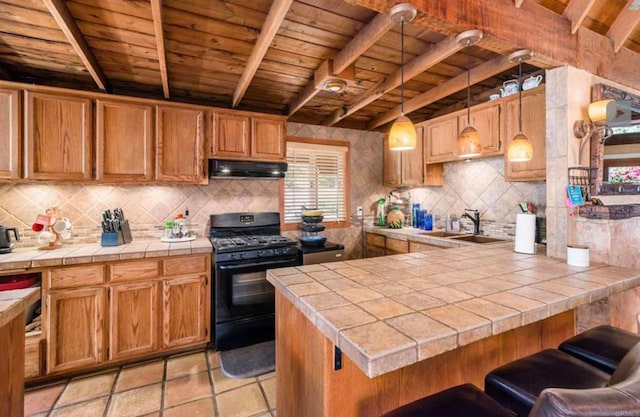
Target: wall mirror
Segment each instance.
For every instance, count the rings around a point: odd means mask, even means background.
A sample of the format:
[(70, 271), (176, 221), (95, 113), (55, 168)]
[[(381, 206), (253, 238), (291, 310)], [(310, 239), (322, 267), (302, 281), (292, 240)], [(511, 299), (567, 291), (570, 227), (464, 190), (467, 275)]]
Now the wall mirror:
[(592, 135), (590, 144), (591, 150), (591, 195), (625, 195), (640, 194), (640, 96), (635, 95), (613, 87), (602, 84), (592, 86), (592, 102), (608, 99), (629, 101), (631, 105), (631, 119), (628, 125), (612, 127), (613, 135), (603, 140), (602, 135), (596, 134)]

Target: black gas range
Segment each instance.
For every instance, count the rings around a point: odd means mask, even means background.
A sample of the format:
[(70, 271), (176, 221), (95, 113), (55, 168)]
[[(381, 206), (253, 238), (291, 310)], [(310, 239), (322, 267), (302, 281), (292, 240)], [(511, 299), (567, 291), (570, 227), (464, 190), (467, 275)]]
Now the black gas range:
[(210, 239), (214, 249), (212, 272), (213, 276), (212, 295), (212, 342), (216, 350), (226, 350), (250, 345), (273, 339), (275, 335), (275, 289), (266, 279), (266, 270), (276, 268), (300, 265), (299, 251), (295, 241), (280, 235), (280, 215), (276, 212), (243, 212), (210, 215)]

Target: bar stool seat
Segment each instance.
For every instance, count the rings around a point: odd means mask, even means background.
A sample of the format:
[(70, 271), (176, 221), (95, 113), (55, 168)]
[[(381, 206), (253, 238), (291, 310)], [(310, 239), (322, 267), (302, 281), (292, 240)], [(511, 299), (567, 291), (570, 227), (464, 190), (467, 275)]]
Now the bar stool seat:
[(601, 325), (585, 331), (563, 342), (559, 345), (558, 349), (594, 366), (610, 374), (614, 372), (622, 359), (636, 344), (640, 343), (640, 335), (609, 325)]
[(385, 414), (381, 417), (433, 417), (437, 416), (448, 417), (514, 417), (514, 414), (503, 407), (475, 386), (471, 384), (465, 384), (456, 386), (426, 397), (420, 399), (400, 407)]
[(503, 406), (513, 411), (518, 417), (524, 417), (528, 416), (534, 404), (542, 391), (547, 388), (585, 389), (603, 387), (609, 382), (610, 375), (572, 356), (554, 349), (548, 349), (514, 361), (493, 370), (485, 378), (485, 392), (493, 398)]

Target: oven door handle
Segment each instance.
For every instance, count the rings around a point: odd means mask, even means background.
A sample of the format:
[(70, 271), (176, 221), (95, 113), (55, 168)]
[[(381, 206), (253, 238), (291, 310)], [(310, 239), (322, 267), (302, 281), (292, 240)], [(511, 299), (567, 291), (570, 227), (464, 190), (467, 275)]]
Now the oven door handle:
[(264, 267), (264, 269), (269, 269), (269, 266), (280, 265), (277, 267), (295, 266), (294, 262), (290, 260), (289, 261), (285, 260), (280, 260), (276, 261), (263, 261), (252, 263), (243, 264), (223, 265), (219, 265), (216, 267), (223, 271), (230, 270), (243, 269), (253, 267)]

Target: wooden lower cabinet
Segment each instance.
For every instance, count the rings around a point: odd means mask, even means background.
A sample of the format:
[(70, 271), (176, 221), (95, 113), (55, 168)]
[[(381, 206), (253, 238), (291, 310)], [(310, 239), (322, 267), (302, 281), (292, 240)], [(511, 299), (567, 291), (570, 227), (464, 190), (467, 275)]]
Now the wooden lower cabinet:
[(53, 291), (47, 295), (46, 301), (48, 306), (47, 327), (48, 336), (47, 351), (47, 373), (76, 369), (104, 362), (104, 339), (106, 292), (103, 287), (91, 288), (72, 289)]
[[(46, 348), (45, 375), (65, 373), (117, 362), (142, 358), (167, 351), (205, 345), (208, 339), (210, 319), (209, 280), (211, 258), (209, 254), (199, 254), (134, 261), (128, 261), (53, 268), (45, 273), (43, 296), (45, 302), (43, 328)], [(26, 364), (27, 378), (37, 378), (43, 376), (36, 371), (41, 366), (36, 353), (37, 346), (32, 346), (30, 357), (39, 362)], [(182, 271), (176, 266), (182, 263), (186, 267)], [(82, 273), (86, 279), (83, 284)]]
[(110, 289), (110, 305), (109, 360), (125, 359), (143, 354), (156, 352), (157, 348), (157, 315), (157, 282), (136, 282), (130, 283), (113, 285)]
[(208, 317), (207, 286), (207, 276), (192, 276), (168, 279), (163, 280), (163, 320), (162, 324), (163, 340), (162, 347), (168, 349), (206, 341), (208, 335), (207, 328)]
[(387, 255), (398, 254), (409, 253), (409, 248), (408, 241), (404, 240), (396, 239), (387, 237), (385, 247)]

